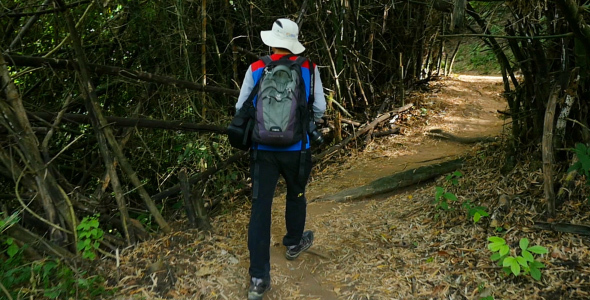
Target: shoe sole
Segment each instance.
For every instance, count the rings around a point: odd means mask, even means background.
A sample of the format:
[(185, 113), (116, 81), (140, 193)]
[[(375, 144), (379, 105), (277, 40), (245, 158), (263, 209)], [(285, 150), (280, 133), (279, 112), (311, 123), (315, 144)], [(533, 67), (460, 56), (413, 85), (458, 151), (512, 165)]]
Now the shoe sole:
[(261, 294), (260, 294), (253, 292), (248, 292), (248, 300), (261, 300), (263, 298), (264, 294), (271, 290), (271, 286), (270, 286)]
[(312, 242), (305, 248), (304, 248), (295, 255), (289, 255), (287, 251), (285, 254), (285, 256), (287, 260), (293, 260), (297, 258), (302, 253), (308, 250), (313, 244), (314, 236), (312, 231), (311, 233), (311, 240)]

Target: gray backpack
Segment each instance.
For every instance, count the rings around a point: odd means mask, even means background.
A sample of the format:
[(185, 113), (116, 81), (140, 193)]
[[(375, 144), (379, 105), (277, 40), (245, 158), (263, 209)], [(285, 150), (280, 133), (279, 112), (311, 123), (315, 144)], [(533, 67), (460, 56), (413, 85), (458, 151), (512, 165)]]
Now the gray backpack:
[[(305, 84), (302, 77), (301, 66), (306, 59), (301, 57), (291, 61), (290, 55), (274, 61), (267, 56), (261, 58), (265, 64), (264, 72), (260, 80), (256, 103), (256, 111), (252, 141), (259, 144), (281, 147), (289, 146), (301, 141), (305, 144), (307, 140), (307, 129), (310, 118), (310, 113), (306, 95)], [(310, 73), (313, 71), (310, 62)]]

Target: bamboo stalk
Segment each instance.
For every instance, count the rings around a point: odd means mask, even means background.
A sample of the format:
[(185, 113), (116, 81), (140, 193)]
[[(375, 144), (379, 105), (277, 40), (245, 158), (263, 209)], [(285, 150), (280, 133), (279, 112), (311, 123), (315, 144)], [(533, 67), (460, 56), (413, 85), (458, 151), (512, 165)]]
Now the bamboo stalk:
[(544, 187), (545, 199), (547, 202), (547, 208), (549, 217), (555, 217), (555, 193), (553, 185), (553, 135), (555, 111), (560, 91), (559, 85), (555, 84), (550, 95), (545, 114), (543, 135), (542, 140), (542, 151)]
[[(58, 223), (65, 222), (68, 228), (71, 232), (75, 232), (76, 225), (72, 220), (69, 209), (67, 205), (70, 201), (66, 199), (68, 196), (63, 191), (52, 174), (48, 172), (38, 148), (39, 142), (34, 133), (27, 117), (23, 102), (16, 87), (11, 79), (3, 57), (0, 57), (0, 85), (6, 101), (0, 101), (0, 123), (4, 123), (4, 127), (14, 132), (19, 132), (18, 136), (17, 147), (13, 148), (20, 153), (25, 166), (21, 172), (31, 172), (33, 181), (35, 182), (34, 187), (39, 194), (39, 200), (45, 211), (47, 219), (53, 223)], [(66, 236), (59, 231), (52, 231), (51, 236), (52, 240), (65, 242), (67, 240)], [(21, 174), (13, 174), (15, 179)]]
[[(207, 0), (202, 0), (201, 15), (202, 20), (201, 25), (201, 34), (202, 38), (201, 41), (201, 65), (202, 79), (201, 83), (203, 87), (207, 86), (207, 66), (206, 61), (207, 49), (206, 45), (207, 39), (207, 14), (206, 10), (207, 6)], [(204, 119), (206, 115), (207, 105), (207, 98), (206, 93), (202, 93), (201, 97), (202, 109), (201, 115)]]

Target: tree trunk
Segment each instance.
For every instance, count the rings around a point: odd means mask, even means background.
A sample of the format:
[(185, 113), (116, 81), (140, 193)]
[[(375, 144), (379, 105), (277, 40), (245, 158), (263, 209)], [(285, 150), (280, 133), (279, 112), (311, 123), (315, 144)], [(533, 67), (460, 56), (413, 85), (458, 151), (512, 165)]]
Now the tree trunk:
[(452, 13), (451, 18), (450, 31), (454, 31), (463, 27), (465, 16), (465, 14), (466, 0), (455, 0), (453, 9), (453, 13)]

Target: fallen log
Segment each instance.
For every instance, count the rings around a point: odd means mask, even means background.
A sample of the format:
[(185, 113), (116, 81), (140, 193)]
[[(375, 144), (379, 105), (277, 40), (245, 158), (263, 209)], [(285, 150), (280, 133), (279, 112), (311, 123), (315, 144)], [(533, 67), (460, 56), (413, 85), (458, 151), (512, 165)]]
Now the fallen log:
[(358, 200), (394, 191), (401, 188), (420, 183), (438, 176), (446, 174), (458, 169), (463, 165), (464, 161), (462, 158), (421, 167), (405, 171), (375, 180), (367, 185), (359, 187), (347, 189), (332, 195), (316, 198), (311, 201), (329, 201), (342, 202)]
[[(216, 125), (202, 124), (198, 124), (182, 121), (168, 121), (147, 119), (135, 118), (113, 117), (105, 117), (108, 123), (114, 126), (121, 127), (134, 127), (160, 129), (201, 132), (226, 133), (226, 127)], [(63, 121), (74, 123), (81, 123), (90, 124), (90, 117), (87, 115), (67, 113), (63, 115)], [(57, 115), (57, 113), (43, 112), (27, 112), (31, 115), (47, 121), (52, 121)]]
[(590, 235), (590, 226), (584, 225), (573, 224), (565, 223), (557, 223), (539, 222), (535, 222), (533, 226), (537, 229), (546, 230), (550, 230), (558, 232), (578, 234), (585, 235)]
[(427, 135), (434, 138), (442, 139), (464, 144), (472, 144), (481, 142), (485, 143), (497, 141), (499, 139), (496, 137), (462, 137), (451, 134), (440, 129), (434, 129), (427, 132)]

